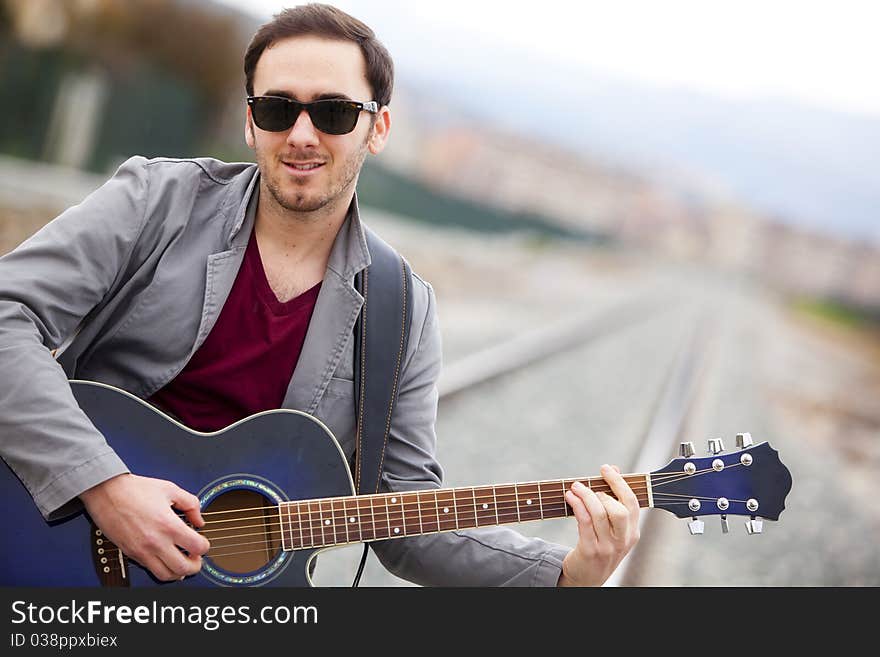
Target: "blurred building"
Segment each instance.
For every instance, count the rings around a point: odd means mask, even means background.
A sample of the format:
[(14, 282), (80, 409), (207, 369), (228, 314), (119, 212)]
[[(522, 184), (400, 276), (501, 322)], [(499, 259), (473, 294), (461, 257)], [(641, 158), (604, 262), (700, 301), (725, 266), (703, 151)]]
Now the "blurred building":
[(188, 156), (204, 150), (235, 153), (240, 139), (240, 129), (231, 140), (227, 127), (230, 104), (242, 105), (244, 95), (241, 59), (253, 27), (251, 19), (208, 1), (139, 0), (0, 0), (0, 76), (3, 80), (0, 98), (7, 120), (0, 124), (0, 151), (22, 157), (101, 172), (111, 170), (130, 154)]

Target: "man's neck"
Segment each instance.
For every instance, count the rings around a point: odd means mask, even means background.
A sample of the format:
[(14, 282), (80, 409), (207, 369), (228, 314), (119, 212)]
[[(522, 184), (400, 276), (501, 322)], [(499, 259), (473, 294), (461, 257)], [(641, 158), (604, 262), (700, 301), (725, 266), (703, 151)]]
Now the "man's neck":
[(310, 212), (299, 213), (285, 209), (271, 199), (271, 193), (261, 187), (254, 228), (263, 258), (283, 258), (291, 265), (303, 263), (315, 263), (319, 261), (326, 265), (335, 237), (347, 217), (353, 193), (347, 200), (343, 199), (337, 206)]
[(338, 207), (324, 209), (311, 213), (295, 213), (277, 205), (268, 191), (261, 188), (255, 220), (254, 230), (264, 270), (271, 288), (279, 300), (283, 302), (297, 296), (323, 279), (336, 236), (347, 216), (352, 199), (342, 199)]

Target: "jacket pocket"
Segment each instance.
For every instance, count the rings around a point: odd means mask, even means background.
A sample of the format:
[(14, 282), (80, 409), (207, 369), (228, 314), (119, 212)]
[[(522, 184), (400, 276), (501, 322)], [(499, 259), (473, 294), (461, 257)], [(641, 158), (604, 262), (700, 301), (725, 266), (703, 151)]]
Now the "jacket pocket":
[(323, 396), (318, 404), (315, 414), (331, 431), (340, 445), (346, 458), (350, 460), (354, 452), (355, 442), (355, 415), (354, 384), (352, 380), (333, 377), (330, 380)]

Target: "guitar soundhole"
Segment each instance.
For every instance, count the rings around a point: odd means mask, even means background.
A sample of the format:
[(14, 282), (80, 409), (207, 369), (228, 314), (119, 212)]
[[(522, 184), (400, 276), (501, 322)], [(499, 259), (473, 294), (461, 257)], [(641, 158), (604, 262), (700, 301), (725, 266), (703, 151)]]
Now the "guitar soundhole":
[(212, 546), (206, 556), (218, 567), (230, 574), (248, 574), (265, 567), (276, 557), (281, 549), (281, 530), (277, 505), (257, 491), (250, 489), (233, 489), (214, 498), (202, 511), (206, 524), (201, 531), (209, 540)]

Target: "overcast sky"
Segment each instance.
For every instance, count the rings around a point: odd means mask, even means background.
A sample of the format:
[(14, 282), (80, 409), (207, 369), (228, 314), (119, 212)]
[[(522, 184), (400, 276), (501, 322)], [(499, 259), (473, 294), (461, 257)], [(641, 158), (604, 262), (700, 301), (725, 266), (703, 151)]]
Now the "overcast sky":
[[(880, 2), (848, 0), (812, 2), (808, 0), (739, 0), (732, 2), (697, 0), (599, 0), (522, 2), (485, 0), (443, 0), (439, 2), (415, 2), (407, 0), (342, 0), (332, 3), (369, 24), (396, 56), (413, 43), (430, 44), (441, 58), (443, 44), (437, 34), (456, 34), (455, 47), (490, 48), (494, 45), (510, 45), (625, 78), (686, 87), (734, 98), (767, 96), (790, 99), (844, 111), (880, 116), (880, 83), (878, 79)], [(292, 4), (273, 0), (221, 0), (263, 19)]]

